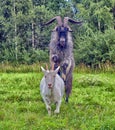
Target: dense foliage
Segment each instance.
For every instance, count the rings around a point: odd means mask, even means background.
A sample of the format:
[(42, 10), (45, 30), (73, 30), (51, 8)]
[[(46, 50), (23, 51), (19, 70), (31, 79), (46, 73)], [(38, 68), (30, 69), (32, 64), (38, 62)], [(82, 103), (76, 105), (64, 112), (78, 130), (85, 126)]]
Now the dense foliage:
[(45, 22), (51, 18), (57, 15), (61, 15), (62, 17), (67, 16), (83, 21), (83, 25), (79, 27), (75, 25), (71, 25), (73, 30), (74, 50), (76, 64), (85, 63), (83, 64), (94, 66), (98, 66), (102, 63), (109, 62), (113, 64), (115, 63), (115, 24), (114, 26), (115, 20), (115, 4), (114, 0), (91, 0), (93, 1), (87, 0), (54, 0), (56, 1), (50, 0), (42, 0), (44, 1), (36, 0), (1, 0), (0, 3), (0, 62), (25, 63), (31, 64), (36, 62), (45, 61), (49, 61), (48, 54), (48, 46), (50, 39), (50, 35), (51, 31), (55, 24), (51, 26), (43, 28), (42, 29), (41, 24)]

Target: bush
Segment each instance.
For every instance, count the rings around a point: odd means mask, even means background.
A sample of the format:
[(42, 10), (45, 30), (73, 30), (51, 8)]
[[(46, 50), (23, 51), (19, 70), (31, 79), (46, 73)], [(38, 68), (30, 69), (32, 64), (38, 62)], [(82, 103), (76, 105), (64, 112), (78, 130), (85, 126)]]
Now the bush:
[(108, 83), (108, 80), (107, 79), (103, 80), (99, 77), (93, 76), (89, 76), (85, 77), (87, 76), (81, 76), (83, 77), (79, 78), (77, 82), (78, 82), (80, 86), (84, 87), (91, 86), (102, 86)]

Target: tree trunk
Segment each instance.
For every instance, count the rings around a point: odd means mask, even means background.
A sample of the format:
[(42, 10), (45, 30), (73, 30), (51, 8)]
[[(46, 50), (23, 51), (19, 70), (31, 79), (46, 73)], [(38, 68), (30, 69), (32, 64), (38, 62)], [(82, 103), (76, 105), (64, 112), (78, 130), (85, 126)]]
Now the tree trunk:
[(17, 35), (17, 28), (16, 19), (16, 15), (15, 4), (15, 0), (14, 1), (14, 23), (15, 21), (14, 26), (14, 30), (15, 34), (14, 35), (15, 47), (15, 54), (16, 62), (18, 60), (17, 53), (18, 49), (17, 48), (17, 37), (16, 39)]
[(99, 20), (98, 21), (98, 30), (101, 31), (101, 24)]
[(35, 42), (34, 29), (34, 23), (32, 21), (32, 47), (34, 50), (35, 46)]
[[(115, 4), (112, 10), (113, 12), (113, 16), (115, 20)], [(114, 30), (115, 28), (115, 21), (114, 23)]]

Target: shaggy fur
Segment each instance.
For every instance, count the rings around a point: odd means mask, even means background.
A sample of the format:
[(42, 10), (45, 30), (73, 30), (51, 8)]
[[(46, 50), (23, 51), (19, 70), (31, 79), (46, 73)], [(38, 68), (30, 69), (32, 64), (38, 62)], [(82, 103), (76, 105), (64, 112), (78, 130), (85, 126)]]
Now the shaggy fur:
[(53, 31), (51, 37), (51, 41), (49, 46), (50, 48), (50, 64), (56, 63), (55, 64), (55, 68), (57, 68), (60, 64), (61, 68), (59, 72), (59, 73), (63, 79), (65, 83), (65, 86), (66, 90), (65, 88), (66, 96), (66, 101), (68, 101), (69, 94), (71, 93), (72, 85), (72, 73), (75, 65), (73, 53), (73, 44), (71, 34), (71, 32), (67, 32), (67, 39), (66, 46), (63, 48), (61, 48), (58, 44), (58, 40), (57, 42), (58, 37), (58, 33), (55, 31)]
[(72, 89), (72, 73), (75, 65), (73, 53), (73, 43), (71, 33), (72, 31), (68, 24), (68, 21), (75, 24), (81, 24), (81, 22), (78, 22), (68, 17), (64, 17), (64, 21), (62, 23), (62, 20), (60, 16), (53, 17), (50, 21), (43, 25), (47, 25), (50, 24), (56, 20), (57, 20), (58, 24), (54, 29), (52, 32), (51, 36), (51, 40), (49, 45), (50, 53), (50, 62), (51, 66), (53, 63), (54, 65), (55, 70), (58, 66), (61, 66), (61, 68), (59, 72), (58, 73), (63, 79), (65, 83), (66, 100), (67, 103), (68, 101), (68, 99)]

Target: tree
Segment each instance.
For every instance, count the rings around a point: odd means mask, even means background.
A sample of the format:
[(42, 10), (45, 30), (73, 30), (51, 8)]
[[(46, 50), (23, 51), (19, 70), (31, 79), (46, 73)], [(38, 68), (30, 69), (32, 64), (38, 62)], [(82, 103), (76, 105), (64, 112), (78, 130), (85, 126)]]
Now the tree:
[(115, 4), (114, 0), (92, 0), (94, 1), (86, 0), (58, 0), (52, 1), (54, 0), (19, 0), (1, 0), (0, 3), (0, 62), (8, 61), (9, 62), (27, 63), (31, 64), (31, 63), (43, 60), (44, 62), (44, 57), (48, 57), (48, 43), (49, 45), (51, 31), (54, 27), (56, 23), (44, 28), (41, 25), (50, 19), (58, 15), (60, 15), (63, 17), (67, 16), (75, 19), (82, 20), (83, 22), (82, 26), (70, 25), (73, 31), (74, 49), (75, 58), (76, 64), (80, 64), (82, 62), (88, 65), (94, 66), (99, 64), (100, 62), (104, 63), (108, 60), (113, 63), (115, 63), (115, 50), (114, 52), (115, 45), (115, 41), (114, 37), (115, 33)]

